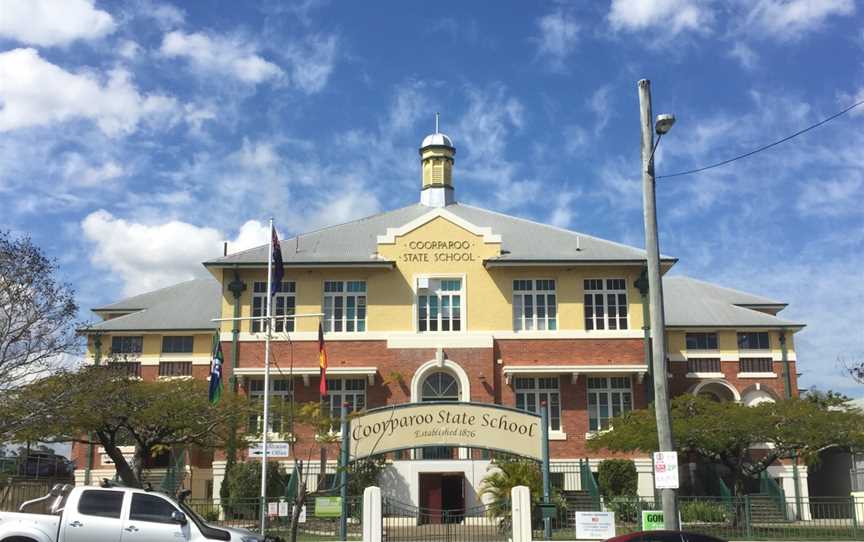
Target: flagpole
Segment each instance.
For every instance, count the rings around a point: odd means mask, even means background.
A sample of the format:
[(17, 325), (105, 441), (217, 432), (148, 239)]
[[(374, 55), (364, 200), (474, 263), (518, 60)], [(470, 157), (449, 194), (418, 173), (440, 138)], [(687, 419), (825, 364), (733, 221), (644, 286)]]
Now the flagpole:
[(270, 381), (269, 377), (270, 359), (270, 342), (272, 330), (271, 308), (272, 292), (273, 227), (273, 221), (272, 216), (269, 221), (269, 228), (268, 251), (266, 315), (266, 332), (264, 366), (264, 394), (261, 469), (261, 493), (260, 530), (262, 537), (265, 533), (267, 514), (267, 466), (269, 422), (269, 411)]

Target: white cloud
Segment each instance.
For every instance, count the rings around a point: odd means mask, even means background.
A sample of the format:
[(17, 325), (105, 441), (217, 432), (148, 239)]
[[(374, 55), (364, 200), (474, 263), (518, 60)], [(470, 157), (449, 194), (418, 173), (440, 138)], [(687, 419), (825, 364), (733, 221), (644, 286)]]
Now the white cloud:
[(338, 41), (335, 35), (323, 35), (319, 34), (307, 37), (304, 41), (289, 48), (286, 53), (291, 62), (290, 74), (293, 84), (307, 94), (312, 94), (320, 91), (325, 87), (334, 68), (337, 52)]
[[(715, 16), (708, 2), (696, 0), (612, 0), (608, 18), (613, 29), (618, 30), (636, 31), (659, 27), (665, 36), (674, 35), (686, 30), (697, 31), (708, 31)], [(663, 41), (662, 35), (659, 41)]]
[(565, 61), (574, 50), (578, 42), (580, 28), (573, 16), (560, 10), (545, 15), (536, 22), (540, 32), (538, 40), (538, 53), (548, 60), (550, 67), (556, 70), (563, 70)]
[(230, 76), (246, 83), (256, 84), (282, 76), (283, 72), (280, 67), (257, 54), (257, 49), (253, 44), (239, 38), (201, 33), (185, 33), (181, 31), (172, 31), (164, 36), (160, 51), (164, 56), (186, 58), (197, 68), (205, 72)]
[[(226, 235), (215, 228), (201, 227), (177, 220), (153, 224), (134, 222), (119, 218), (104, 210), (98, 210), (85, 217), (80, 226), (86, 239), (93, 245), (90, 254), (91, 263), (98, 268), (108, 269), (124, 282), (124, 295), (134, 295), (198, 276), (206, 276), (206, 272), (199, 263), (209, 258), (221, 256)], [(248, 221), (242, 225), (236, 239), (228, 241), (231, 253), (267, 243), (267, 226), (256, 221)]]
[(597, 124), (595, 127), (595, 133), (598, 134), (603, 131), (610, 119), (612, 113), (609, 96), (613, 87), (609, 85), (603, 85), (594, 92), (588, 103), (590, 110), (597, 116)]
[(854, 0), (758, 0), (751, 8), (747, 16), (747, 23), (778, 38), (785, 39), (795, 39), (801, 36), (805, 32), (820, 28), (828, 18), (835, 16), (847, 16), (855, 13), (855, 5)]
[(850, 174), (849, 177), (824, 181), (817, 179), (807, 179), (797, 199), (796, 208), (803, 215), (828, 216), (855, 215), (860, 217), (864, 216), (864, 177), (860, 174)]
[(746, 44), (740, 41), (736, 41), (728, 53), (730, 57), (738, 61), (745, 69), (750, 70), (754, 69), (758, 63), (758, 54), (750, 47)]
[(88, 40), (97, 39), (115, 31), (116, 24), (110, 14), (94, 7), (94, 0), (4, 0), (0, 9), (0, 37), (7, 38), (24, 43), (45, 46), (62, 46), (78, 40)]
[(35, 49), (25, 48), (0, 53), (0, 100), (3, 106), (0, 110), (0, 132), (78, 119), (89, 119), (96, 123), (103, 132), (109, 135), (134, 132), (140, 121), (165, 115), (175, 109), (176, 103), (173, 98), (154, 94), (142, 95), (132, 82), (130, 73), (121, 69), (111, 70), (105, 82), (88, 72), (75, 73), (69, 72), (41, 58)]
[(84, 157), (78, 153), (71, 153), (67, 156), (63, 166), (63, 176), (70, 184), (83, 187), (92, 187), (103, 185), (107, 182), (116, 180), (125, 173), (124, 169), (121, 165), (114, 161), (110, 160), (98, 165), (88, 163)]
[(129, 40), (124, 40), (117, 46), (117, 51), (119, 55), (128, 60), (133, 60), (140, 55), (142, 49), (135, 41)]

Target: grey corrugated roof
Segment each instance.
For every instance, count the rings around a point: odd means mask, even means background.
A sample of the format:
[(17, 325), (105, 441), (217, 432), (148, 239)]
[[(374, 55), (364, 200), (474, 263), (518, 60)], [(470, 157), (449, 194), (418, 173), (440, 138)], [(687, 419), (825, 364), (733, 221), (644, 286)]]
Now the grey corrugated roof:
[[(591, 236), (467, 205), (455, 203), (446, 207), (447, 211), (479, 227), (488, 227), (502, 238), (502, 256), (492, 261), (587, 261), (632, 261), (646, 259), (644, 250)], [(436, 209), (419, 204), (414, 205), (304, 234), (281, 241), (283, 261), (286, 265), (309, 263), (370, 263), (378, 261), (373, 255), (377, 250), (377, 236), (386, 234), (388, 228), (397, 228)], [(206, 262), (208, 266), (239, 264), (266, 264), (268, 253), (267, 244)]]
[(667, 327), (692, 327), (709, 326), (726, 327), (802, 327), (803, 324), (791, 322), (744, 306), (749, 305), (783, 305), (782, 303), (758, 296), (738, 291), (684, 276), (669, 276), (663, 278), (664, 309)]
[(135, 312), (100, 322), (85, 329), (89, 331), (136, 331), (159, 330), (209, 330), (218, 327), (211, 319), (220, 317), (221, 284), (213, 278), (202, 278), (187, 281), (154, 291), (131, 297), (95, 310), (114, 310), (118, 311), (136, 309)]

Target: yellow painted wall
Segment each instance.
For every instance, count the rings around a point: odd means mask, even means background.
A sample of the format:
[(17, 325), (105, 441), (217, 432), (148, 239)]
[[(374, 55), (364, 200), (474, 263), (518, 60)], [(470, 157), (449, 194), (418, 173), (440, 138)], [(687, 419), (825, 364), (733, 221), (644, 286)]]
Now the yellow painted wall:
[[(483, 237), (466, 230), (442, 217), (438, 217), (401, 237), (397, 237), (395, 244), (382, 244), (377, 248), (381, 257), (396, 262), (396, 269), (287, 269), (283, 280), (296, 282), (297, 313), (316, 313), (322, 311), (323, 285), (324, 280), (365, 280), (367, 284), (367, 330), (371, 332), (411, 332), (415, 330), (414, 311), (416, 278), (421, 275), (464, 277), (466, 297), (463, 301), (464, 329), (468, 331), (512, 330), (512, 284), (514, 279), (555, 279), (557, 287), (559, 330), (584, 330), (583, 281), (588, 278), (624, 278), (629, 289), (629, 330), (639, 330), (642, 326), (641, 296), (633, 285), (638, 275), (638, 268), (619, 266), (535, 268), (484, 268), (483, 260), (500, 255), (500, 244), (484, 242)], [(266, 281), (267, 271), (262, 268), (241, 270), (239, 274), (248, 287), (241, 297), (241, 316), (251, 316), (252, 281)], [(470, 246), (469, 250), (419, 250), (412, 248), (412, 243), (439, 240), (467, 242)], [(470, 261), (435, 261), (435, 253), (469, 253)], [(233, 295), (223, 287), (222, 314), (225, 318), (233, 316)], [(301, 332), (317, 331), (317, 319), (298, 319), (295, 330)], [(425, 254), (428, 261), (411, 261), (409, 254)], [(245, 333), (251, 329), (250, 322), (244, 321), (239, 328)], [(233, 326), (228, 322), (222, 322), (221, 331), (230, 332)], [(232, 271), (225, 273), (225, 281), (233, 280)]]
[[(719, 353), (734, 356), (738, 355), (737, 334), (738, 330), (714, 330), (718, 335), (718, 345)], [(686, 330), (667, 331), (667, 349), (670, 354), (678, 354), (682, 356), (686, 356)], [(770, 344), (770, 354), (779, 359), (781, 352), (779, 336), (779, 331), (768, 331)], [(792, 332), (786, 332), (787, 352), (794, 353), (794, 338)], [(710, 330), (699, 329), (695, 329), (691, 332), (710, 332)]]
[[(108, 361), (111, 353), (112, 336), (134, 336), (139, 335), (143, 336), (142, 352), (141, 356), (136, 356), (135, 361), (157, 363), (161, 355), (162, 339), (164, 335), (194, 336), (193, 350), (192, 354), (165, 354), (172, 358), (179, 358), (185, 355), (192, 357), (209, 357), (212, 352), (213, 335), (209, 333), (195, 333), (183, 332), (159, 334), (148, 334), (132, 332), (124, 332), (115, 334), (105, 333), (101, 334), (102, 348), (102, 362)], [(95, 339), (94, 335), (88, 335), (86, 344), (87, 360), (92, 361), (95, 357), (96, 350), (95, 345)]]

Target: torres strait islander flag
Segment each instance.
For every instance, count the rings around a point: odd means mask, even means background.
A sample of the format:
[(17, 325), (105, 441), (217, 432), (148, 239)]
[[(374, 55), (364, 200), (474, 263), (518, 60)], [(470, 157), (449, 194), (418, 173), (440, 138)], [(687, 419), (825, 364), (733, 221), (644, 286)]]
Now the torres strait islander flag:
[(214, 343), (212, 360), (211, 365), (209, 389), (209, 401), (214, 404), (218, 402), (221, 397), (222, 391), (222, 384), (223, 354), (221, 347), (221, 343), (218, 332), (214, 337)]
[(270, 295), (272, 296), (278, 291), (280, 291), (281, 283), (284, 276), (284, 265), (279, 240), (275, 228), (271, 228), (272, 258), (271, 264), (272, 268), (272, 279)]
[(319, 390), (322, 397), (326, 397), (327, 395), (326, 371), (328, 363), (326, 350), (324, 341), (323, 328), (322, 324), (319, 322), (318, 338), (319, 352), (320, 382), (320, 386)]

